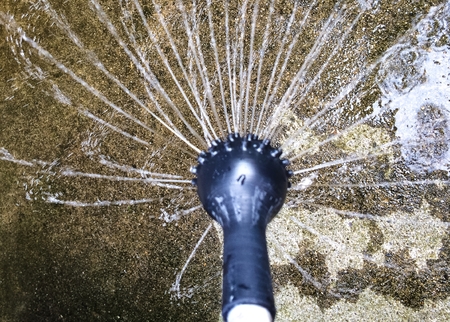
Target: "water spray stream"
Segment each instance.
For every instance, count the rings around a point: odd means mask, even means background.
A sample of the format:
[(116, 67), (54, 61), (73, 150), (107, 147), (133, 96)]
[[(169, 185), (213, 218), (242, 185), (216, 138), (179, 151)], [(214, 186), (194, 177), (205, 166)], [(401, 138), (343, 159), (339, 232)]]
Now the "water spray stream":
[(446, 0), (429, 1), (297, 0), (206, 0), (87, 0), (74, 2), (55, 0), (22, 1), (6, 0), (0, 4), (0, 240), (0, 275), (9, 277), (0, 281), (0, 320), (17, 321), (45, 320), (218, 321), (220, 310), (224, 321), (305, 321), (375, 320), (382, 315), (395, 320), (449, 320), (450, 136), (450, 36), (449, 32), (450, 2)]

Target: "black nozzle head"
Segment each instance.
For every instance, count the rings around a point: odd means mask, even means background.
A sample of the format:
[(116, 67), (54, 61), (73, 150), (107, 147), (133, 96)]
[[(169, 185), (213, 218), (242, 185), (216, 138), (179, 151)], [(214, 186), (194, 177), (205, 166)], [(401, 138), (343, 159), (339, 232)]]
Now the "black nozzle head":
[(192, 168), (191, 172), (196, 174), (196, 184), (199, 197), (205, 209), (209, 215), (223, 226), (243, 223), (260, 224), (266, 225), (278, 213), (284, 202), (289, 184), (288, 178), (292, 175), (286, 168), (290, 161), (279, 159), (282, 151), (270, 145), (270, 141), (266, 139), (262, 140), (252, 133), (242, 137), (237, 134), (229, 134), (225, 141), (217, 140), (212, 143), (208, 151), (200, 154), (197, 166)]
[(270, 141), (266, 139), (262, 140), (252, 133), (242, 137), (237, 134), (230, 134), (225, 141), (218, 140), (213, 141), (207, 152), (200, 153), (197, 166), (191, 168), (191, 172), (197, 176), (192, 183), (197, 186), (198, 195), (207, 213), (223, 227), (224, 237), (223, 264), (223, 281), (222, 312), (225, 322), (229, 313), (235, 306), (248, 304), (257, 305), (267, 309), (274, 319), (275, 315), (275, 309), (269, 261), (265, 236), (265, 231), (268, 223), (280, 210), (286, 197), (287, 190), (290, 184), (288, 179), (293, 173), (285, 168), (290, 164), (288, 160), (280, 158), (282, 151), (271, 146)]

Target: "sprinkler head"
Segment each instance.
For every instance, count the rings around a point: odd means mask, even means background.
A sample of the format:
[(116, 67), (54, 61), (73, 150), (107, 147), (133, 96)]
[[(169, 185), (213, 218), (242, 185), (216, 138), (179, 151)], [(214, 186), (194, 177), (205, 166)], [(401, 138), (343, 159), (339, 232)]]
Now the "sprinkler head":
[(222, 313), (225, 320), (234, 315), (230, 313), (239, 306), (240, 310), (245, 307), (258, 307), (266, 310), (269, 321), (274, 319), (275, 310), (271, 277), (265, 234), (266, 226), (280, 210), (285, 200), (287, 190), (290, 185), (288, 179), (293, 173), (285, 168), (290, 161), (280, 159), (282, 151), (271, 146), (269, 140), (260, 140), (257, 136), (252, 134), (242, 137), (237, 134), (230, 134), (225, 141), (218, 140), (213, 141), (208, 151), (200, 153), (197, 166), (190, 169), (196, 176), (192, 183), (197, 186), (197, 191), (204, 208), (210, 216), (222, 226), (224, 232), (223, 275), (223, 299)]

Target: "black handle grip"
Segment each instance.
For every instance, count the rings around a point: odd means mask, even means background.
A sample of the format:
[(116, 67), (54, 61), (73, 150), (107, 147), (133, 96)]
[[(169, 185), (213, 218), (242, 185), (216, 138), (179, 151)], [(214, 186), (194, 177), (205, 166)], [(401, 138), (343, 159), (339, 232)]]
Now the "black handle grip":
[(261, 306), (267, 309), (274, 319), (275, 313), (275, 307), (273, 294), (272, 281), (267, 250), (265, 231), (265, 225), (250, 226), (248, 227), (235, 225), (235, 227), (224, 227), (223, 277), (222, 316), (226, 319), (230, 310), (237, 305), (244, 304), (253, 304)]

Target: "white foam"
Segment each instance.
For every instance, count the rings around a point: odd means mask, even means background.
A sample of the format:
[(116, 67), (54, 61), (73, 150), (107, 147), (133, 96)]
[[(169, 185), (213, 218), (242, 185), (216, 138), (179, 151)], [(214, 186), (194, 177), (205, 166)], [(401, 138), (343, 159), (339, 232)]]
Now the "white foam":
[(410, 169), (417, 172), (428, 172), (436, 170), (443, 170), (450, 171), (450, 124), (450, 49), (448, 45), (438, 43), (443, 36), (448, 37), (448, 29), (439, 32), (447, 33), (441, 37), (429, 36), (431, 26), (444, 24), (449, 16), (449, 6), (429, 11), (435, 14), (423, 19), (417, 28), (418, 33), (415, 37), (416, 44), (412, 45), (413, 41), (394, 46), (389, 50), (380, 73), (379, 85), (384, 95), (382, 99), (383, 105), (388, 104), (392, 110), (396, 112), (395, 117), (396, 134), (402, 145), (402, 156)]

